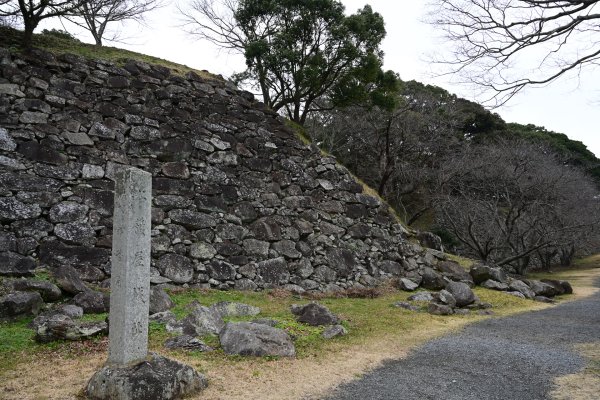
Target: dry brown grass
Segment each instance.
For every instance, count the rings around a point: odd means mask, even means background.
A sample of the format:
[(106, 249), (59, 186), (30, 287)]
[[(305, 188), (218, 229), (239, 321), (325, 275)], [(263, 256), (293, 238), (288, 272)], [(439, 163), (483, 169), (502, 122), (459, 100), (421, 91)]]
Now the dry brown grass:
[(553, 400), (592, 400), (600, 398), (600, 342), (595, 343), (583, 344), (574, 347), (588, 360), (588, 366), (578, 373), (560, 377), (555, 380), (556, 388), (550, 393)]

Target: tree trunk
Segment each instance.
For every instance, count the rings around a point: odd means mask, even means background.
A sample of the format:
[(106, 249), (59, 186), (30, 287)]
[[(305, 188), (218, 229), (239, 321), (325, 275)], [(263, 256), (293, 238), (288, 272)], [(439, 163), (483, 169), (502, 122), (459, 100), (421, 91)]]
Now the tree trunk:
[(24, 21), (24, 31), (22, 41), (22, 45), (24, 49), (28, 51), (31, 50), (32, 46), (33, 36), (34, 29), (36, 28), (37, 24), (32, 21), (26, 21), (28, 20)]
[(571, 266), (575, 253), (575, 248), (572, 244), (570, 248), (563, 249), (560, 250), (560, 258), (561, 266), (566, 267), (567, 267)]

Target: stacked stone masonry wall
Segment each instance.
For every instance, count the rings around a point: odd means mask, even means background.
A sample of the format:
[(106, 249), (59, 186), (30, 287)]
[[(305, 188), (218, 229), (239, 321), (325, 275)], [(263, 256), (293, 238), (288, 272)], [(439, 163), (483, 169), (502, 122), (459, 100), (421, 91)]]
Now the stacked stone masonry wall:
[(163, 67), (130, 61), (121, 66), (71, 55), (56, 56), (37, 50), (26, 56), (0, 49), (0, 275), (20, 275), (40, 266), (72, 265), (87, 282), (103, 282), (110, 276), (114, 175), (121, 165), (131, 165), (152, 173), (153, 179), (152, 240), (152, 283), (170, 283), (251, 290), (286, 285), (311, 290), (328, 290), (359, 285), (374, 286), (384, 278), (416, 270), (420, 264), (430, 264), (429, 255), (406, 240), (406, 232), (378, 199), (364, 193), (361, 185), (333, 158), (322, 156), (317, 148), (302, 144), (275, 113), (265, 109), (250, 93), (240, 91), (225, 81), (204, 79), (192, 72), (180, 77)]

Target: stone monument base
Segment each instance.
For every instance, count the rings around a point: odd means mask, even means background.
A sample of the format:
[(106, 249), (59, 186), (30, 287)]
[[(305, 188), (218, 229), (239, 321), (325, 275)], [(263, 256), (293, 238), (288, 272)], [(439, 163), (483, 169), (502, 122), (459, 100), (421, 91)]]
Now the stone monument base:
[(87, 397), (94, 400), (165, 400), (178, 399), (199, 392), (207, 387), (207, 381), (205, 377), (197, 372), (191, 367), (170, 359), (151, 353), (145, 361), (129, 366), (106, 365), (94, 374), (88, 383), (86, 390)]

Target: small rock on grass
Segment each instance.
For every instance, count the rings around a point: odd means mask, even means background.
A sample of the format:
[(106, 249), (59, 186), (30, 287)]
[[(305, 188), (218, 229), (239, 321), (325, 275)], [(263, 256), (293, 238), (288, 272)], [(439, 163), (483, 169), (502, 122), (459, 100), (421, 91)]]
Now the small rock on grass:
[(407, 302), (398, 302), (394, 303), (395, 308), (396, 307), (405, 309), (411, 311), (419, 311), (419, 307), (414, 305)]
[(347, 334), (347, 330), (341, 325), (334, 325), (325, 329), (322, 334), (322, 337), (326, 339), (331, 339), (335, 337), (348, 335)]
[(431, 292), (423, 291), (414, 294), (408, 297), (409, 302), (410, 301), (429, 301), (433, 300), (433, 293)]
[(317, 326), (334, 325), (339, 323), (339, 318), (335, 315), (326, 307), (317, 303), (310, 303), (304, 306), (292, 305), (291, 310), (294, 315), (296, 315), (299, 322), (306, 323), (312, 326)]
[(73, 321), (70, 317), (61, 314), (57, 314), (37, 322), (35, 341), (42, 343), (46, 343), (58, 340), (69, 340), (73, 341), (83, 339), (101, 334), (106, 334), (108, 331), (108, 326), (105, 321), (97, 322), (92, 322), (82, 323)]
[(182, 349), (192, 351), (209, 352), (215, 350), (207, 345), (202, 341), (192, 336), (188, 335), (182, 335), (167, 339), (163, 345), (168, 349)]
[(223, 351), (227, 354), (233, 355), (254, 356), (270, 356), (295, 357), (295, 348), (289, 336), (285, 331), (265, 325), (246, 322), (228, 322), (220, 334), (220, 341)]
[(210, 306), (210, 309), (217, 313), (221, 318), (230, 317), (235, 317), (256, 316), (261, 312), (260, 308), (246, 304), (226, 301), (216, 303)]
[(430, 314), (435, 315), (449, 315), (453, 314), (453, 310), (450, 306), (433, 302), (430, 302), (427, 310)]

